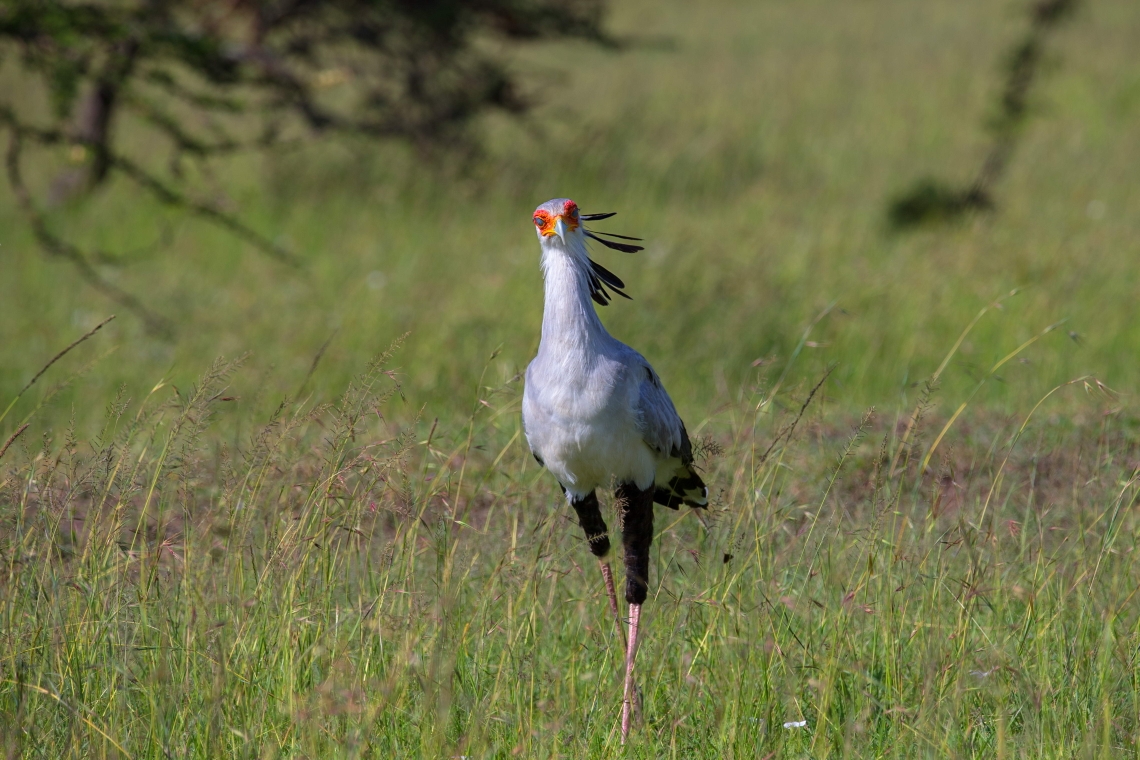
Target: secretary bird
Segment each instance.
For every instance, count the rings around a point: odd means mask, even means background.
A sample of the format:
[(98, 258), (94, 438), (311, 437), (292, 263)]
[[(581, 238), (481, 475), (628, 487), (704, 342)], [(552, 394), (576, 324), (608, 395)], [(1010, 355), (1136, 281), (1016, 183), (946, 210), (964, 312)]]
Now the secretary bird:
[(579, 520), (591, 550), (599, 560), (612, 614), (624, 640), (608, 554), (610, 549), (608, 530), (600, 512), (596, 489), (616, 483), (615, 496), (622, 536), (626, 600), (630, 607), (621, 729), (622, 744), (628, 739), (634, 695), (633, 672), (638, 642), (641, 607), (647, 596), (654, 502), (676, 510), (680, 504), (707, 508), (707, 488), (693, 467), (692, 447), (684, 425), (653, 367), (637, 352), (609, 335), (590, 302), (607, 306), (611, 297), (606, 288), (628, 299), (623, 281), (588, 257), (587, 237), (619, 252), (637, 252), (643, 247), (607, 239), (640, 240), (586, 229), (582, 224), (611, 217), (613, 213), (581, 215), (575, 201), (557, 198), (539, 206), (532, 217), (541, 247), (545, 292), (541, 338), (537, 355), (527, 368), (522, 408), (524, 432), (535, 459), (554, 474)]

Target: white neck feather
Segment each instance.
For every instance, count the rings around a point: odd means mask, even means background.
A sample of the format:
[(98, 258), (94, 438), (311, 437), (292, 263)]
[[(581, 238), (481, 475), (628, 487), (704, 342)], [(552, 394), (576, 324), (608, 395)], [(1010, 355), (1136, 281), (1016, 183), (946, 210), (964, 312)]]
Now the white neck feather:
[(584, 242), (571, 234), (565, 246), (557, 239), (543, 240), (542, 270), (544, 275), (545, 297), (540, 350), (577, 351), (594, 347), (610, 338), (596, 312), (590, 295), (589, 278), (589, 261)]

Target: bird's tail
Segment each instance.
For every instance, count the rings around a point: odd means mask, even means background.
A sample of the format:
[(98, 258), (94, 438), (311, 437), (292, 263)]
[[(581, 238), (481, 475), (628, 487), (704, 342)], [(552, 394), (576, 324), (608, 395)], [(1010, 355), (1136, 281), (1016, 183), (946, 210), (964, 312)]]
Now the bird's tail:
[(708, 508), (708, 490), (700, 476), (695, 472), (691, 463), (685, 464), (678, 458), (659, 468), (654, 497), (654, 502), (676, 510), (682, 503), (695, 508)]

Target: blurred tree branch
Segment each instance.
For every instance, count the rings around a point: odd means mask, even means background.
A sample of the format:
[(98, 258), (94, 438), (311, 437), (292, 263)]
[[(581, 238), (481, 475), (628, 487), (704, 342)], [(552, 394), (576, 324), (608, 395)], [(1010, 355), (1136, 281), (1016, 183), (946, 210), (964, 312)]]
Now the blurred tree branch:
[(1038, 0), (1029, 7), (1029, 29), (1021, 41), (1012, 48), (1006, 63), (1006, 78), (995, 116), (990, 123), (993, 140), (977, 176), (968, 187), (958, 188), (933, 179), (920, 180), (911, 189), (894, 200), (890, 207), (889, 216), (890, 224), (898, 230), (935, 222), (952, 220), (972, 211), (986, 211), (994, 208), (993, 187), (1004, 173), (1028, 117), (1028, 96), (1041, 64), (1046, 38), (1077, 9), (1080, 0)]
[(90, 285), (113, 301), (129, 309), (141, 319), (150, 332), (169, 337), (173, 331), (172, 324), (143, 305), (136, 297), (114, 285), (101, 276), (91, 262), (91, 258), (106, 258), (102, 255), (85, 253), (74, 245), (52, 233), (42, 215), (33, 202), (31, 195), (23, 181), (20, 165), (20, 158), (23, 132), (11, 128), (8, 149), (6, 153), (6, 172), (8, 181), (39, 245), (50, 255), (64, 259), (73, 265), (80, 276)]
[[(466, 143), (465, 127), (475, 115), (491, 108), (520, 114), (528, 105), (503, 63), (477, 43), (483, 37), (514, 40), (572, 36), (612, 45), (601, 29), (602, 0), (94, 0), (9, 0), (0, 6), (0, 64), (16, 60), (23, 83), (48, 95), (49, 113), (28, 105), (35, 98), (0, 97), (0, 127), (8, 130), (7, 179), (41, 249), (69, 262), (88, 283), (140, 317), (151, 331), (169, 333), (172, 325), (100, 275), (92, 261), (116, 261), (114, 255), (85, 251), (52, 232), (19, 168), (28, 146), (65, 152), (81, 168), (57, 179), (51, 194), (89, 193), (118, 172), (163, 204), (188, 212), (232, 233), (278, 261), (297, 267), (298, 259), (215, 202), (195, 199), (181, 168), (183, 160), (201, 162), (240, 151), (272, 148), (304, 131), (321, 135), (341, 133), (408, 141), (422, 148)], [(153, 147), (132, 131), (130, 140), (120, 138), (116, 125), (126, 118), (159, 136), (173, 149), (166, 176), (151, 166)]]

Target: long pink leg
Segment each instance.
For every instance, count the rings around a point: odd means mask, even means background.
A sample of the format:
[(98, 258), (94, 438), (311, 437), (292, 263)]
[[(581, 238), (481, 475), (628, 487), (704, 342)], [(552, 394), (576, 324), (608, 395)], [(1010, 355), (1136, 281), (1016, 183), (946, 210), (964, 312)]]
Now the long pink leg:
[(603, 560), (601, 560), (600, 565), (604, 580), (607, 593), (610, 610), (614, 619), (619, 639), (622, 641), (622, 648), (626, 649), (626, 638), (619, 611), (616, 597), (615, 586), (611, 567), (609, 563)]
[(621, 744), (625, 744), (630, 730), (632, 713), (636, 696), (633, 675), (635, 658), (637, 649), (641, 604), (630, 604), (630, 632), (626, 652), (626, 672), (624, 688), (622, 720), (621, 727)]
[[(608, 595), (610, 609), (615, 621), (618, 637), (621, 641), (623, 651), (628, 648), (625, 630), (619, 612), (611, 566), (608, 562), (601, 561), (600, 563)], [(641, 707), (640, 696), (634, 684), (632, 697), (633, 703), (633, 720), (641, 721)]]

